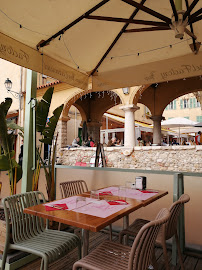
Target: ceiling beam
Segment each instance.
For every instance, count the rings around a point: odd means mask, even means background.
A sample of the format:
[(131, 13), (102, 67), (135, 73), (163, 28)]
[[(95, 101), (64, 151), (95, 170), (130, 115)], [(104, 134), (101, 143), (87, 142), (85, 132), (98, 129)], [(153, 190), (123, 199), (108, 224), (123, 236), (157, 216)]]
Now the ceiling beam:
[[(185, 31), (188, 35), (192, 37), (193, 45), (195, 53), (197, 51), (196, 44), (195, 40), (197, 39), (195, 35), (194, 34), (193, 26), (191, 22), (189, 23), (191, 31), (191, 33), (186, 27)], [(185, 0), (187, 10), (187, 12), (190, 8), (188, 0)], [(188, 15), (188, 19), (190, 16), (190, 12)]]
[(164, 30), (171, 30), (171, 28), (169, 27), (149, 27), (147, 28), (130, 29), (126, 30), (125, 29), (125, 33), (129, 33), (140, 32), (155, 31)]
[(113, 17), (100, 16), (96, 16), (90, 15), (85, 19), (97, 20), (113, 22), (117, 22), (133, 24), (144, 25), (161, 26), (167, 26), (169, 25), (163, 22), (152, 21), (140, 20), (129, 19)]
[(63, 28), (55, 34), (46, 40), (44, 41), (39, 42), (37, 46), (37, 49), (39, 49), (47, 45), (49, 45), (50, 42), (59, 36), (65, 33), (65, 31), (66, 31), (75, 25), (82, 20), (95, 11), (104, 5), (111, 0), (104, 0), (102, 1), (89, 10), (72, 22), (65, 27)]
[(171, 19), (166, 16), (164, 16), (164, 15), (157, 12), (149, 8), (144, 6), (140, 3), (138, 3), (132, 0), (120, 0), (122, 1), (143, 11), (159, 19), (164, 21), (168, 24), (169, 24), (171, 23)]
[[(129, 23), (126, 23), (122, 28), (114, 40), (109, 47), (100, 60), (96, 66), (91, 72), (90, 75), (92, 75), (96, 72), (98, 68), (102, 63), (112, 49), (119, 39), (126, 29), (128, 27)], [(137, 7), (131, 15), (129, 19), (133, 19), (137, 14), (139, 10)], [(146, 1), (147, 0), (142, 0), (141, 3), (142, 6)]]
[(184, 20), (188, 17), (186, 16), (189, 16), (191, 12), (198, 2), (200, 0), (194, 0), (189, 7), (186, 12), (185, 12), (183, 16), (183, 20)]
[(175, 19), (175, 21), (178, 21), (178, 15), (174, 1), (175, 0), (170, 0), (170, 2), (173, 12)]
[(202, 15), (201, 15), (199, 16), (198, 16), (190, 20), (190, 24), (191, 22), (192, 24), (198, 21), (202, 20)]
[(200, 9), (196, 11), (196, 12), (191, 15), (190, 15), (189, 19), (190, 21), (194, 18), (201, 14), (202, 12), (202, 8), (200, 8)]

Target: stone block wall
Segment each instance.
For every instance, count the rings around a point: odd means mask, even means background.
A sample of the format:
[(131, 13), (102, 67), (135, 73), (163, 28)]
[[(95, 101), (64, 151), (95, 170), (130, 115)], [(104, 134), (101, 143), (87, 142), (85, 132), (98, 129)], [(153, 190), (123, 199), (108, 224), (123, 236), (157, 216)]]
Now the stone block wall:
[[(107, 163), (107, 167), (116, 168), (134, 169), (153, 170), (179, 171), (192, 172), (202, 172), (202, 146), (146, 146), (144, 147), (136, 147), (129, 149), (122, 147), (108, 147), (104, 148)], [(71, 148), (70, 149), (62, 148), (58, 154), (58, 163), (64, 165), (73, 166), (77, 165), (90, 167), (93, 163), (93, 156), (95, 156), (96, 148), (84, 148)]]

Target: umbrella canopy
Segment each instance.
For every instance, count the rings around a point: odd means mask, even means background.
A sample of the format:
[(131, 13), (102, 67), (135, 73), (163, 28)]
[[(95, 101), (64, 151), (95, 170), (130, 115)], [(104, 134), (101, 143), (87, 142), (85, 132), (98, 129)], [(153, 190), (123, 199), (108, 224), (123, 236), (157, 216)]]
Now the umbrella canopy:
[(161, 126), (169, 128), (176, 127), (184, 127), (193, 126), (197, 124), (197, 122), (190, 120), (186, 118), (176, 117), (177, 118), (172, 118), (161, 122)]
[[(175, 6), (174, 1), (161, 0), (161, 4), (155, 0), (76, 0), (64, 0), (56, 1), (44, 0), (26, 1), (28, 0), (14, 1), (1, 0), (0, 15), (0, 57), (12, 62), (55, 78), (74, 86), (84, 89), (89, 89), (89, 77), (92, 76), (92, 85), (94, 90), (104, 90), (165, 81), (201, 75), (202, 54), (198, 41), (202, 41), (202, 25), (201, 16), (202, 0), (187, 1), (177, 0)], [(195, 52), (199, 51), (197, 55), (193, 54), (189, 44)]]
[(202, 122), (200, 122), (194, 125), (196, 127), (202, 127)]

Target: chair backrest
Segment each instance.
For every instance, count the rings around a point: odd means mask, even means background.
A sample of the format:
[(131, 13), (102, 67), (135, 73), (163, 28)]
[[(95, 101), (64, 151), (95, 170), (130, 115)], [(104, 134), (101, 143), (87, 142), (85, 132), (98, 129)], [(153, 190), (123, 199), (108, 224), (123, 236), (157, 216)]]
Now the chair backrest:
[(1, 195), (2, 183), (2, 182), (0, 182), (0, 193)]
[(72, 196), (78, 195), (88, 191), (88, 188), (86, 182), (83, 180), (76, 180), (72, 181), (64, 182), (60, 183), (60, 187), (62, 198), (66, 198)]
[(175, 234), (177, 229), (177, 225), (180, 213), (185, 203), (187, 203), (190, 199), (189, 195), (185, 194), (183, 194), (177, 201), (172, 204), (169, 210), (171, 214), (171, 215), (166, 225), (165, 226), (165, 239), (167, 240), (171, 238)]
[(155, 220), (152, 221), (143, 226), (138, 233), (136, 237), (132, 246), (129, 260), (128, 269), (129, 270), (135, 269), (136, 270), (146, 270), (151, 263), (152, 265), (152, 261), (154, 254), (155, 242), (161, 226), (167, 222), (170, 216), (170, 213), (168, 209), (164, 208), (158, 213), (158, 214)]
[(17, 243), (30, 238), (35, 235), (39, 234), (40, 232), (44, 231), (45, 227), (44, 220), (38, 217), (26, 214), (23, 212), (24, 208), (30, 207), (41, 203), (45, 203), (45, 199), (43, 193), (38, 191), (29, 192), (10, 196), (3, 199), (3, 203), (5, 215), (6, 223), (6, 229), (7, 233), (6, 235), (8, 242), (10, 235), (10, 222), (12, 225), (12, 233), (13, 243)]

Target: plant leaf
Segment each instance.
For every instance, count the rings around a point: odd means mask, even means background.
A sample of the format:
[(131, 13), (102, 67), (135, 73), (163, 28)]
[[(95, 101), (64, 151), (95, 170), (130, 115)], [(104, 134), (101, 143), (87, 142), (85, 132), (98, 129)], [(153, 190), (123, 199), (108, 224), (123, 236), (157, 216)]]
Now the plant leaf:
[(10, 153), (8, 152), (12, 149), (9, 149), (8, 135), (7, 130), (6, 117), (8, 110), (10, 107), (12, 103), (12, 99), (8, 98), (6, 98), (5, 101), (0, 104), (0, 120), (1, 118), (0, 125), (0, 144), (3, 148), (5, 154)]
[(8, 158), (6, 155), (0, 155), (0, 171), (6, 171), (10, 169), (9, 163), (9, 159)]
[(48, 123), (43, 132), (44, 138), (40, 140), (41, 142), (51, 145), (52, 143), (54, 133), (59, 119), (63, 109), (64, 105), (63, 103), (62, 105), (56, 108), (53, 112), (53, 116), (50, 118)]
[(42, 133), (46, 125), (48, 115), (50, 106), (53, 93), (54, 89), (53, 87), (50, 87), (45, 93), (42, 98), (38, 103), (36, 107), (36, 129), (37, 131)]
[(24, 128), (20, 126), (13, 122), (7, 122), (7, 127), (10, 129), (15, 130), (19, 130), (23, 132), (24, 134)]
[(12, 162), (13, 172), (13, 176), (15, 172), (15, 168), (17, 168), (17, 180), (16, 178), (17, 182), (22, 178), (22, 170), (21, 166), (17, 163), (15, 159), (13, 157)]

